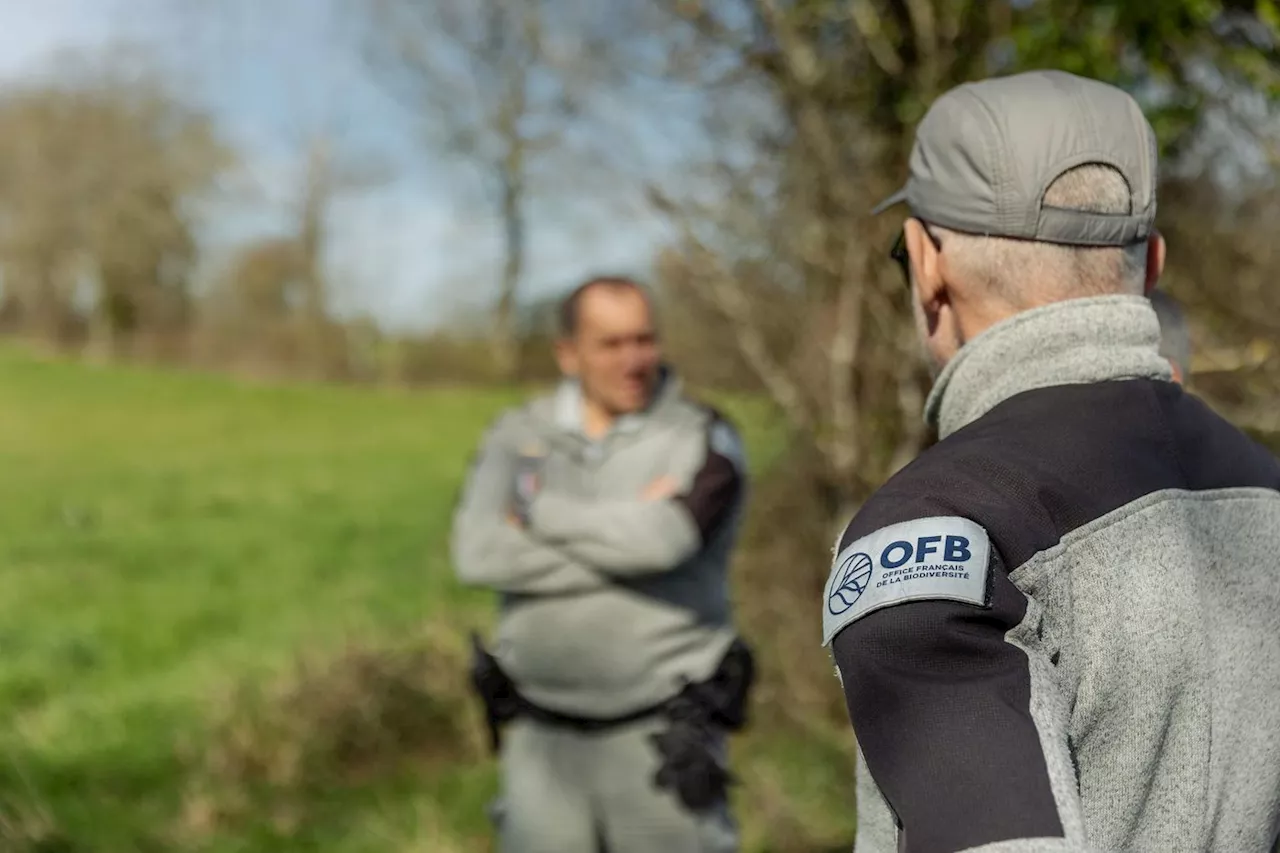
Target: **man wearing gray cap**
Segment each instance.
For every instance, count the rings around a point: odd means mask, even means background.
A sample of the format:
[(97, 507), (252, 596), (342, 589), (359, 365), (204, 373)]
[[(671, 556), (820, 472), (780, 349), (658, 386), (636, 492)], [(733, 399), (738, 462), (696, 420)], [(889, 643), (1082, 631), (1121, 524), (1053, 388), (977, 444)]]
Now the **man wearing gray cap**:
[(831, 648), (859, 745), (857, 852), (1272, 851), (1280, 826), (1280, 463), (1172, 381), (1149, 299), (1164, 262), (1164, 243), (1155, 230), (1156, 146), (1152, 130), (1135, 101), (1118, 88), (1060, 72), (1036, 72), (963, 85), (937, 99), (918, 127), (906, 187), (886, 204), (906, 202), (907, 220), (893, 255), (905, 268), (921, 341), (939, 370), (925, 410), (941, 440), (882, 487), (862, 508), (839, 540), (823, 600), (823, 643)]

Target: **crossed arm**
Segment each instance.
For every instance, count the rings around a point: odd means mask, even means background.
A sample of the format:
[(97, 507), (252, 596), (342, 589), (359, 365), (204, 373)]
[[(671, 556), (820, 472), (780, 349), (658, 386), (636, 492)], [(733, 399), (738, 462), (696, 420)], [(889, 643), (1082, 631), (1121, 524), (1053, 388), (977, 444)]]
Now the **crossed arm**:
[(464, 584), (488, 587), (502, 592), (532, 594), (565, 594), (598, 588), (608, 582), (601, 573), (557, 548), (543, 542), (508, 520), (510, 490), (514, 475), (513, 455), (502, 441), (500, 421), (485, 437), (464, 488), (454, 516), (451, 540), (452, 558), (460, 579)]
[(737, 463), (708, 444), (707, 456), (688, 489), (678, 494), (674, 480), (657, 481), (645, 493), (629, 499), (586, 500), (551, 491), (541, 491), (531, 504), (527, 530), (508, 520), (508, 501), (513, 474), (513, 458), (496, 427), (485, 439), (453, 520), (453, 558), (462, 582), (514, 593), (563, 594), (596, 588), (622, 578), (671, 570), (694, 555), (740, 497), (741, 477)]

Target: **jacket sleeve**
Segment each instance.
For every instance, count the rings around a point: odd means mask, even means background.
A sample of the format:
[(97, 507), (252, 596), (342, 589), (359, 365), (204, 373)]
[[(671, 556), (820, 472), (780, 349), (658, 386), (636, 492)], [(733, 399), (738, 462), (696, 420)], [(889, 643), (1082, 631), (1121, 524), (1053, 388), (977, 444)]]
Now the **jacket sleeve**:
[[(866, 850), (911, 853), (950, 853), (981, 850), (986, 853), (1094, 853), (1086, 844), (1076, 775), (1066, 735), (1068, 711), (1049, 660), (1032, 650), (1041, 611), (1013, 585), (994, 546), (948, 538), (948, 532), (978, 530), (964, 519), (927, 517), (892, 526), (887, 530), (856, 531), (857, 518), (838, 553), (826, 591), (825, 627), (866, 772), (879, 796), (869, 804)], [(900, 836), (887, 848), (884, 829), (873, 830), (874, 815), (882, 811)], [(968, 564), (962, 559), (981, 553), (983, 565)]]
[(491, 588), (503, 592), (533, 594), (563, 594), (598, 588), (609, 582), (605, 576), (560, 550), (526, 533), (507, 521), (508, 502), (514, 470), (512, 453), (503, 438), (509, 422), (504, 418), (489, 430), (482, 442), (463, 489), (453, 520), (451, 542), (452, 557), (459, 579), (466, 584)]
[(744, 492), (743, 454), (737, 433), (728, 422), (717, 417), (708, 424), (702, 461), (685, 491), (667, 500), (584, 500), (553, 492), (541, 492), (531, 503), (530, 524), (535, 535), (564, 549), (568, 554), (615, 576), (658, 573), (674, 569), (695, 555), (735, 509)]

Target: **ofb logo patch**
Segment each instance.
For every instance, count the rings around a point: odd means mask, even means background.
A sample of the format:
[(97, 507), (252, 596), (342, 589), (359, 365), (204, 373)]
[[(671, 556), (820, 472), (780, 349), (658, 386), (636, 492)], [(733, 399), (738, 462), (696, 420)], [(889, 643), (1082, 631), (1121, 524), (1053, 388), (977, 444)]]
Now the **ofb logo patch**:
[(846, 555), (835, 569), (835, 582), (827, 598), (827, 609), (833, 615), (841, 615), (855, 605), (869, 584), (873, 570), (873, 565), (869, 556), (861, 551)]
[(836, 555), (825, 591), (825, 608), (823, 614), (823, 646), (828, 645), (840, 630), (866, 615), (889, 606), (920, 600), (948, 600), (982, 607), (986, 605), (990, 554), (988, 534), (981, 526), (966, 518), (952, 516), (916, 519), (882, 528), (848, 545)]

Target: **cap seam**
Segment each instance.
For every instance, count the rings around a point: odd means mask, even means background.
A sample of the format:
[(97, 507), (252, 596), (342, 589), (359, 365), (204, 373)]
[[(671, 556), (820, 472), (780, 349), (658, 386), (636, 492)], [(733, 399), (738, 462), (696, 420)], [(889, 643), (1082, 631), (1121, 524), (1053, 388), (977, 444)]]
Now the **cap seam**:
[[(1156, 140), (1140, 107), (1136, 110), (1130, 110), (1131, 118), (1135, 130), (1144, 142), (1143, 146), (1145, 155), (1141, 164), (1143, 184), (1139, 189), (1147, 191), (1147, 197), (1142, 199), (1142, 206), (1141, 211), (1145, 213), (1155, 205), (1156, 199), (1156, 175), (1153, 167), (1157, 161), (1158, 153), (1156, 149)], [(1135, 202), (1134, 208), (1138, 207)]]
[[(1139, 157), (1138, 170), (1143, 173), (1137, 176), (1140, 182), (1137, 187), (1131, 183), (1129, 187), (1130, 193), (1130, 213), (1136, 213), (1146, 208), (1146, 199), (1141, 199), (1141, 208), (1139, 204), (1139, 195), (1149, 183), (1149, 177), (1146, 173), (1147, 166), (1144, 154), (1140, 152)], [(1132, 111), (1130, 110), (1130, 119), (1133, 124), (1133, 129), (1143, 141), (1143, 149), (1146, 148), (1146, 136), (1133, 120)]]
[(1072, 99), (1075, 103), (1077, 109), (1087, 124), (1089, 132), (1095, 144), (1101, 145), (1102, 137), (1096, 115), (1089, 100), (1085, 95), (1083, 88), (1077, 86), (1071, 94)]
[[(971, 91), (965, 91), (967, 95), (979, 106), (989, 122), (994, 134), (996, 145), (1001, 149), (993, 152), (987, 138), (983, 139), (984, 152), (989, 162), (994, 164), (996, 175), (995, 197), (993, 199), (996, 217), (1000, 222), (998, 226), (1001, 230), (1006, 230), (1008, 214), (1003, 208), (1001, 197), (1008, 181), (1004, 165), (1005, 143), (1004, 135), (993, 111), (987, 103)], [(990, 236), (991, 232), (989, 227), (984, 236)]]

